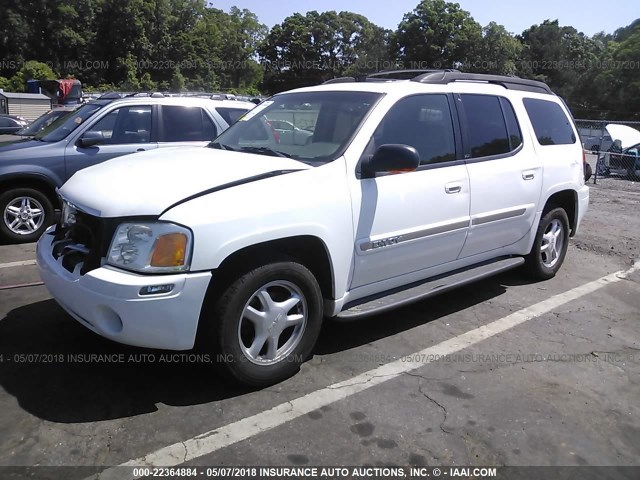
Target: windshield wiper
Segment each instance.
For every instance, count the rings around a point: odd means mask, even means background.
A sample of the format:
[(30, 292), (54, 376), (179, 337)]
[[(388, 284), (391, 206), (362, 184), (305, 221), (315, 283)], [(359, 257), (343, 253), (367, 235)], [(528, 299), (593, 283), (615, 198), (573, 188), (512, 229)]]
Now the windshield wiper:
[(272, 156), (291, 158), (293, 158), (293, 156), (287, 153), (275, 150), (268, 147), (248, 146), (240, 147), (240, 150), (252, 153), (264, 154)]
[(228, 145), (213, 141), (207, 145), (210, 149), (211, 148), (226, 150), (233, 151), (237, 151), (236, 149)]

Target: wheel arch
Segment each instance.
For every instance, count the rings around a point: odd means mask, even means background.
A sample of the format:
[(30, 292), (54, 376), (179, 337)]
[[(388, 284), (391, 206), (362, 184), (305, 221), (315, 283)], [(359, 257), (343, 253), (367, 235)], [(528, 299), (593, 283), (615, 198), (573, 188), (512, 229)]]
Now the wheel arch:
[(60, 204), (58, 196), (56, 192), (56, 186), (49, 178), (44, 175), (35, 173), (16, 173), (12, 174), (7, 174), (0, 177), (0, 193), (6, 192), (7, 190), (19, 188), (31, 188), (42, 192), (51, 202), (54, 208), (55, 209), (60, 208)]
[(298, 235), (270, 240), (247, 246), (235, 251), (227, 256), (214, 271), (210, 290), (217, 291), (223, 286), (249, 270), (273, 260), (291, 259), (300, 263), (310, 270), (317, 280), (324, 298), (335, 298), (335, 286), (333, 266), (327, 245), (321, 238), (313, 235)]
[(542, 212), (542, 216), (554, 208), (560, 207), (564, 209), (569, 219), (570, 232), (570, 236), (573, 237), (577, 229), (578, 213), (578, 193), (573, 189), (564, 189), (555, 192), (548, 197), (544, 205)]

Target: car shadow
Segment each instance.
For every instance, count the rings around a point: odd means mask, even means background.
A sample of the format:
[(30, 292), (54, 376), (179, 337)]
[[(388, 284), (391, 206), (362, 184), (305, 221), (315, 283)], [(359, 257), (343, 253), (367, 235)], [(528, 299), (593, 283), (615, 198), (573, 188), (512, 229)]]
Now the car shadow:
[(402, 332), (431, 322), (495, 298), (505, 293), (508, 285), (518, 285), (531, 283), (522, 280), (522, 274), (518, 269), (450, 291), (387, 313), (350, 321), (326, 321), (315, 349), (314, 353), (319, 355), (330, 354), (358, 347)]
[(203, 404), (244, 394), (249, 391), (225, 382), (216, 374), (204, 355), (191, 352), (169, 352), (125, 346), (102, 338), (76, 322), (51, 299), (16, 308), (9, 312), (0, 322), (0, 387), (16, 398), (20, 406), (31, 414), (48, 421), (66, 423), (92, 422), (134, 416), (156, 411), (158, 403), (176, 406)]
[[(216, 374), (204, 353), (160, 351), (122, 345), (100, 337), (76, 322), (51, 299), (12, 309), (0, 323), (0, 387), (16, 398), (22, 409), (39, 418), (58, 423), (82, 423), (129, 417), (155, 412), (159, 403), (174, 406), (198, 405), (240, 396), (252, 391), (227, 382)], [(324, 355), (356, 348), (430, 322), (502, 295), (508, 290), (504, 285), (519, 284), (521, 276), (518, 271), (505, 273), (400, 309), (393, 312), (350, 322), (326, 321), (314, 352), (315, 355)]]

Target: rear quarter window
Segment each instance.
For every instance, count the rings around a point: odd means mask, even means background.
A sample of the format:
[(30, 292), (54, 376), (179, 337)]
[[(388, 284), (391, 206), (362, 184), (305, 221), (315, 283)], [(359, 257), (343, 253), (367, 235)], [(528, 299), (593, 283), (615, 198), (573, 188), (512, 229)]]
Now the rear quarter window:
[(215, 109), (225, 121), (229, 125), (233, 124), (249, 110), (245, 109), (235, 108), (230, 108), (220, 107)]
[(576, 137), (571, 125), (571, 121), (557, 103), (544, 100), (529, 98), (524, 98), (524, 105), (532, 124), (537, 139), (540, 145), (559, 145), (574, 144), (576, 141)]

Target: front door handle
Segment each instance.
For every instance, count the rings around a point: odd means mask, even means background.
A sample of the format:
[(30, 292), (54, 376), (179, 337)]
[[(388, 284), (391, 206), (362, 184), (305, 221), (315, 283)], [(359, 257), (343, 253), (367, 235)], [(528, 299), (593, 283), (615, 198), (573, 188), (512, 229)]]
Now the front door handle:
[(135, 151), (137, 152), (141, 152), (146, 150), (143, 148), (139, 148)]
[(527, 170), (529, 171), (524, 171), (522, 172), (522, 176), (523, 180), (533, 180), (535, 177), (535, 172), (531, 170)]
[(462, 189), (463, 186), (461, 182), (451, 182), (453, 183), (446, 184), (445, 187), (445, 192), (448, 194), (454, 194), (459, 193), (463, 190)]

